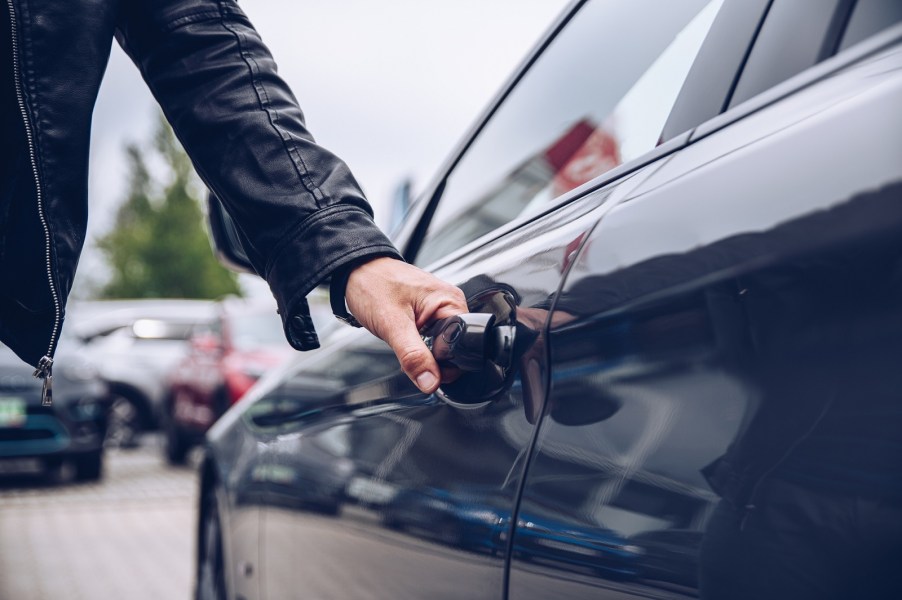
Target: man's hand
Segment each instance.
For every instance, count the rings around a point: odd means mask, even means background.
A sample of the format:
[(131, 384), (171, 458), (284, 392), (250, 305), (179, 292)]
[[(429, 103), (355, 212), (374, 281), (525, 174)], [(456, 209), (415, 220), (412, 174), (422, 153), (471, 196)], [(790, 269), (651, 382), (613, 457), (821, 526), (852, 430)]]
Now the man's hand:
[(396, 259), (382, 257), (363, 263), (352, 271), (347, 281), (345, 300), (351, 313), (367, 329), (388, 343), (397, 356), (402, 368), (422, 392), (431, 393), (437, 389), (441, 378), (439, 367), (418, 332), (431, 322), (468, 311), (466, 300), (461, 290), (413, 266)]

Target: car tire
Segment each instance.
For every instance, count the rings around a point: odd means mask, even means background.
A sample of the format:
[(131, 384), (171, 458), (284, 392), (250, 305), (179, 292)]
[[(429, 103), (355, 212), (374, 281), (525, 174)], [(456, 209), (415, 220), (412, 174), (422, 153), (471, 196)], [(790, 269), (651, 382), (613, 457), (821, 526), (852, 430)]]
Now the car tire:
[(119, 448), (136, 448), (138, 444), (138, 435), (143, 430), (142, 408), (134, 398), (118, 392), (114, 392), (111, 397), (107, 415), (107, 424), (104, 445), (108, 447)]
[(74, 459), (75, 475), (75, 480), (81, 482), (86, 482), (97, 481), (101, 479), (103, 470), (103, 452), (99, 450), (88, 454), (76, 456)]
[(202, 526), (200, 530), (197, 577), (195, 600), (226, 600), (226, 590), (221, 525), (214, 491), (207, 491), (204, 497), (202, 517)]
[(456, 547), (461, 545), (462, 538), (460, 530), (454, 522), (450, 521), (446, 521), (439, 524), (436, 532), (437, 540), (442, 544), (452, 547)]
[(181, 465), (185, 464), (188, 452), (191, 447), (186, 435), (182, 432), (170, 416), (165, 420), (165, 430), (164, 451), (167, 462), (171, 465)]
[(57, 484), (64, 481), (63, 472), (64, 461), (59, 457), (54, 457), (50, 458), (47, 458), (42, 461), (43, 479), (47, 484)]

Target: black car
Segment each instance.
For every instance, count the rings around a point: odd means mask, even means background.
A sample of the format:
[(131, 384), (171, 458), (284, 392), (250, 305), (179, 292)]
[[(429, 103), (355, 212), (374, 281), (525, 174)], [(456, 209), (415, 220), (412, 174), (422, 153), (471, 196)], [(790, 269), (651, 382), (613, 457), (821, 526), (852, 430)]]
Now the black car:
[[(462, 287), (472, 312), (426, 340), (463, 363), (464, 375), (432, 395), (420, 394), (400, 371), (390, 348), (363, 330), (338, 330), (318, 350), (263, 381), (212, 428), (202, 471), (197, 568), (199, 598), (452, 598), (525, 600), (553, 598), (902, 598), (895, 572), (902, 550), (902, 146), (902, 4), (894, 0), (588, 0), (573, 3), (499, 95), (414, 206), (397, 240), (409, 260)], [(290, 482), (315, 488), (348, 482), (327, 515), (285, 500), (285, 482), (252, 477), (254, 473), (304, 473)], [(476, 335), (475, 354), (460, 361), (461, 344)], [(238, 263), (241, 250), (227, 246), (222, 252)]]
[(61, 343), (59, 367), (54, 369), (52, 406), (42, 406), (42, 382), (32, 376), (33, 368), (22, 362), (9, 348), (0, 343), (0, 459), (15, 469), (27, 466), (24, 462), (36, 462), (49, 474), (55, 473), (66, 461), (73, 465), (75, 479), (79, 481), (93, 481), (101, 478), (103, 469), (103, 443), (106, 429), (109, 400), (107, 385), (100, 379), (94, 366), (72, 350), (73, 341), (64, 339)]

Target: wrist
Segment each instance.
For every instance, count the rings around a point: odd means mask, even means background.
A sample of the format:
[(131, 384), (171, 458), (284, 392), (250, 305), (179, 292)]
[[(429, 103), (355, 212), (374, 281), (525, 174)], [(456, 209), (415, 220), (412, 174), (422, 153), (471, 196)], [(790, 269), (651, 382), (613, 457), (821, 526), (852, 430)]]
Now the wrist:
[(330, 303), (333, 313), (338, 319), (347, 324), (356, 327), (362, 326), (356, 318), (351, 314), (346, 301), (346, 294), (349, 282), (354, 272), (364, 264), (384, 258), (394, 260), (398, 259), (382, 254), (362, 257), (352, 260), (342, 265), (332, 273), (330, 283)]

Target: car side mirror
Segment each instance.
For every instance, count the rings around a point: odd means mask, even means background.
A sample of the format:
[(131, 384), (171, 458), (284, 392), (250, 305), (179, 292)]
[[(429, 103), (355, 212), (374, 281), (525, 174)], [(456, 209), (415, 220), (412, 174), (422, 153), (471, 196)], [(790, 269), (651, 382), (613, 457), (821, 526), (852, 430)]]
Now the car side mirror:
[(234, 222), (218, 198), (211, 192), (208, 196), (208, 213), (209, 228), (214, 252), (218, 260), (225, 266), (231, 270), (256, 274), (255, 270), (242, 243), (242, 238)]

